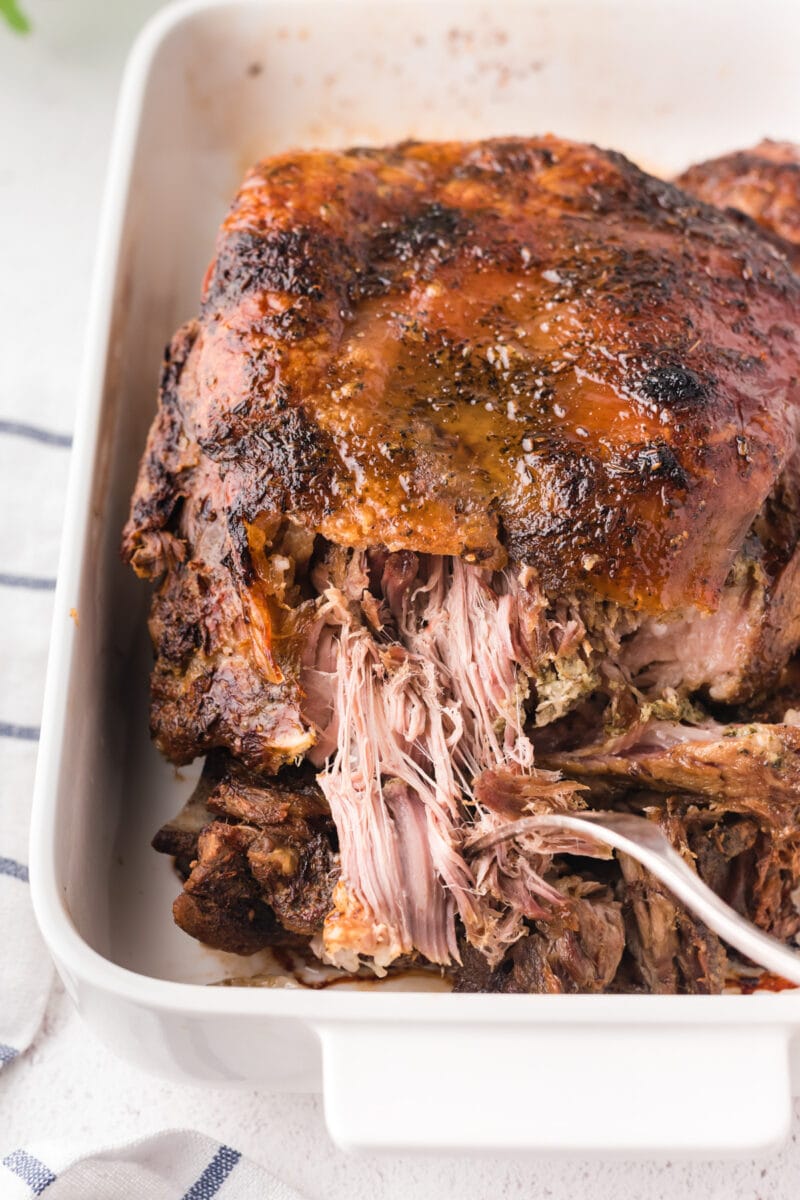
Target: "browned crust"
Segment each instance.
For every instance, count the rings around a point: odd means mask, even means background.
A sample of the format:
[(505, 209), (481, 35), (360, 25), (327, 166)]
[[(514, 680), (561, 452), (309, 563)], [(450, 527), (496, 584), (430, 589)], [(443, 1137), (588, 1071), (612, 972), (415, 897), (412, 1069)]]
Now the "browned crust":
[[(609, 152), (548, 137), (479, 143), (409, 144), (372, 151), (290, 153), (253, 168), (220, 233), (205, 292), (201, 332), (192, 348), (191, 393), (182, 404), (186, 430), (224, 475), (232, 532), (265, 511), (291, 513), (334, 542), (469, 555), (497, 565), (507, 551), (537, 568), (548, 591), (586, 586), (622, 602), (658, 611), (691, 602), (713, 607), (737, 547), (786, 458), (793, 438), (800, 286), (778, 253), (750, 230)], [(137, 491), (126, 553), (148, 521), (148, 480)]]

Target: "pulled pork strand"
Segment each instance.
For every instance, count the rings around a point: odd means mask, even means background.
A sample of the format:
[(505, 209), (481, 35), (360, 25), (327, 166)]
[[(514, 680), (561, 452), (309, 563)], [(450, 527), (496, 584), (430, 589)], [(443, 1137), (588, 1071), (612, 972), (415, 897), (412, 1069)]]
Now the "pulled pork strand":
[[(416, 949), (432, 962), (446, 964), (457, 955), (454, 902), (465, 896), (460, 906), (465, 918), (470, 919), (472, 880), (467, 866), (454, 849), (458, 789), (452, 777), (451, 748), (431, 673), (400, 651), (383, 653), (365, 629), (342, 629), (339, 640), (336, 704), (340, 716), (337, 753), (318, 779), (339, 831), (342, 860), (342, 887), (335, 898), (335, 915), (322, 932), (326, 959), (354, 969), (348, 914), (352, 893), (360, 945), (371, 945), (374, 965), (380, 970), (397, 958)], [(434, 757), (432, 779), (419, 759), (418, 743), (423, 742)], [(364, 944), (365, 913), (373, 917), (373, 937)]]
[[(560, 892), (544, 878), (552, 854), (539, 853), (532, 837), (477, 860), (477, 874), (465, 854), (465, 837), (476, 821), (481, 830), (495, 826), (497, 815), (475, 790), (483, 772), (496, 769), (533, 779), (533, 747), (524, 730), (525, 708), (540, 613), (544, 610), (530, 574), (507, 571), (490, 575), (479, 567), (439, 556), (389, 555), (382, 558), (378, 599), (366, 588), (370, 564), (360, 551), (346, 564), (334, 562), (315, 576), (323, 590), (318, 612), (318, 628), (302, 680), (310, 698), (305, 710), (318, 715), (319, 784), (328, 802), (339, 834), (343, 874), (334, 895), (334, 907), (315, 946), (327, 961), (354, 970), (365, 957), (379, 974), (396, 959), (416, 951), (441, 966), (459, 962), (456, 917), (463, 923), (468, 941), (496, 962), (507, 946), (527, 932), (523, 919), (544, 915), (564, 901)], [(581, 790), (578, 785), (563, 785), (559, 795), (570, 798)]]

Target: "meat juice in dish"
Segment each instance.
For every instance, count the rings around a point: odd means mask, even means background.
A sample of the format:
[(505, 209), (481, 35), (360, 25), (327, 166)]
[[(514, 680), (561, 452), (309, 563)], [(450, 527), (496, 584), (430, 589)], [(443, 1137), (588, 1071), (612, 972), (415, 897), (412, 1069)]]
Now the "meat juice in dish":
[(524, 834), (481, 849), (481, 838), (529, 812), (616, 806), (649, 815), (718, 894), (765, 929), (788, 941), (800, 930), (795, 890), (800, 882), (800, 687), (792, 657), (800, 642), (800, 475), (798, 471), (800, 167), (795, 148), (773, 143), (688, 170), (678, 186), (645, 174), (620, 154), (551, 137), (282, 154), (251, 169), (221, 229), (198, 316), (177, 332), (166, 354), (160, 397), (123, 536), (123, 554), (140, 576), (154, 581), (151, 730), (159, 749), (178, 765), (206, 754), (202, 779), (183, 811), (156, 835), (155, 847), (174, 855), (185, 885), (173, 908), (179, 926), (209, 945), (246, 956), (267, 946), (304, 947), (345, 972), (439, 965), (458, 990), (720, 992), (730, 969), (726, 949), (633, 860), (565, 835)]

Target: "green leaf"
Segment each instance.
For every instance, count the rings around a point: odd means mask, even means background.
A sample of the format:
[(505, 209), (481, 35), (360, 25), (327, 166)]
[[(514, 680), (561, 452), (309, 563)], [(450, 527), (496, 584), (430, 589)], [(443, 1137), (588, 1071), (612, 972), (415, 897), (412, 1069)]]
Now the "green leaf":
[(18, 6), (16, 0), (0, 0), (0, 17), (4, 17), (9, 26), (15, 31), (19, 33), (28, 33), (31, 27), (28, 19)]

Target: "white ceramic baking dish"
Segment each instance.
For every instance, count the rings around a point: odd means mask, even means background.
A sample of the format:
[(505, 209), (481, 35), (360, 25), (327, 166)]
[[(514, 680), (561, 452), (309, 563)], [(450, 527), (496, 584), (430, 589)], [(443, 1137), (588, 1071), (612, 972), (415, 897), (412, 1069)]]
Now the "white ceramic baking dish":
[(119, 562), (116, 546), (145, 433), (152, 415), (162, 347), (179, 322), (194, 312), (218, 220), (250, 160), (291, 145), (379, 143), (410, 136), (461, 137), (551, 131), (625, 149), (642, 163), (666, 172), (765, 135), (800, 138), (800, 6), (786, 2), (548, 0), (527, 4), (400, 0), (254, 0), (229, 4), (200, 1), (167, 9), (149, 25), (132, 52), (120, 103), (102, 224), (61, 561), (33, 822), (30, 875), (39, 922), (69, 992), (87, 1020), (115, 1049), (145, 1067), (180, 1078), (324, 1090), (330, 1132), (345, 1146), (394, 1148), (526, 1148), (546, 1152), (717, 1155), (768, 1147), (786, 1136), (790, 1112), (792, 1047), (800, 1033), (800, 998), (791, 993), (745, 997), (498, 997), (367, 990), (209, 987), (208, 982), (253, 968), (205, 950), (173, 927), (169, 905), (179, 886), (169, 862), (149, 849), (150, 836), (187, 794), (190, 780), (160, 761), (147, 739), (146, 591)]

